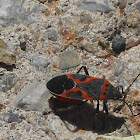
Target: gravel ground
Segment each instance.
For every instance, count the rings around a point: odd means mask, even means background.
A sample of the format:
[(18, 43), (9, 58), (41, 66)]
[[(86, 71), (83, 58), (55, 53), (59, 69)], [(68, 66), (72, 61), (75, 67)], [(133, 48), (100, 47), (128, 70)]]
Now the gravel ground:
[[(29, 9), (36, 6), (36, 10), (31, 10), (34, 15), (34, 20), (31, 22), (29, 17), (29, 23), (26, 23), (22, 17), (17, 15), (18, 20), (14, 23), (1, 24), (0, 29), (0, 140), (83, 140), (91, 140), (98, 139), (98, 135), (111, 136), (128, 136), (140, 134), (140, 116), (132, 116), (128, 106), (124, 105), (120, 111), (112, 111), (123, 103), (120, 101), (108, 100), (109, 115), (107, 116), (102, 110), (102, 102), (100, 102), (100, 110), (98, 114), (95, 114), (96, 102), (94, 102), (94, 105), (88, 102), (74, 109), (58, 112), (55, 109), (69, 106), (76, 103), (67, 103), (52, 96), (45, 85), (51, 78), (61, 74), (72, 73), (76, 73), (81, 66), (85, 65), (87, 67), (90, 76), (102, 78), (104, 76), (115, 86), (122, 85), (126, 89), (140, 72), (140, 36), (139, 32), (140, 28), (139, 19), (140, 19), (139, 6), (140, 5), (138, 0), (128, 0), (125, 6), (125, 1), (119, 4), (119, 2), (112, 0), (113, 9), (108, 12), (93, 12), (88, 9), (82, 9), (79, 4), (80, 0), (25, 0), (24, 8)], [(132, 86), (126, 98), (126, 102), (131, 106), (135, 114), (140, 113), (140, 76)], [(45, 113), (51, 110), (55, 110), (53, 113)], [(30, 16), (30, 13), (25, 12), (26, 16)], [(75, 132), (71, 132), (67, 129), (75, 130)], [(84, 70), (80, 72), (84, 75)], [(114, 51), (111, 50), (115, 47)]]

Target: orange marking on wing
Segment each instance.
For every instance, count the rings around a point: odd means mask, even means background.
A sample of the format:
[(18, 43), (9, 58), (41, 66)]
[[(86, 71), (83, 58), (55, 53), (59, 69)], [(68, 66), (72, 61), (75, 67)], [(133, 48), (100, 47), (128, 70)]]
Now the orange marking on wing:
[[(62, 93), (60, 96), (65, 98), (70, 98), (70, 97), (67, 97), (67, 94), (71, 92), (77, 92), (77, 91), (81, 91), (82, 95), (83, 98), (85, 98), (83, 100), (85, 99), (85, 100), (96, 100), (96, 99), (94, 99), (93, 97), (88, 96), (88, 94), (83, 90), (81, 88), (76, 87), (69, 90), (68, 90)], [(79, 99), (79, 100), (82, 100), (82, 99)], [(77, 100), (78, 100), (78, 99)]]
[(75, 82), (79, 84), (86, 83), (91, 81), (95, 79), (99, 79), (101, 78), (92, 77), (88, 77), (83, 81), (78, 80), (80, 79), (76, 79), (72, 77), (72, 74), (67, 74), (66, 76), (71, 79)]
[(107, 85), (111, 83), (110, 82), (106, 80), (104, 80), (104, 83), (101, 89), (101, 93), (99, 99), (100, 100), (106, 100), (105, 93), (107, 89)]

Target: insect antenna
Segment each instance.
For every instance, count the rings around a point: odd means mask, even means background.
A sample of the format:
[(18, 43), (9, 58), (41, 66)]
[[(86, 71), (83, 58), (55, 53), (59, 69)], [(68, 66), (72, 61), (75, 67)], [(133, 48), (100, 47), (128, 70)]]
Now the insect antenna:
[(120, 99), (121, 102), (122, 100), (123, 104), (122, 105), (115, 109), (116, 110), (121, 110), (124, 105), (126, 104), (130, 111), (133, 116), (139, 115), (138, 114), (134, 115), (132, 108), (124, 99)]
[(122, 87), (122, 94), (124, 94), (122, 101), (123, 101), (123, 105), (125, 105), (126, 104), (131, 112), (133, 116), (135, 116), (140, 115), (140, 113), (136, 114), (134, 114), (132, 108), (125, 100), (127, 96), (128, 92), (130, 88), (140, 75), (140, 73), (139, 73), (132, 82), (127, 88), (124, 92)]
[(124, 95), (124, 99), (125, 99), (130, 88), (140, 75), (140, 73), (139, 73), (132, 82), (123, 93)]

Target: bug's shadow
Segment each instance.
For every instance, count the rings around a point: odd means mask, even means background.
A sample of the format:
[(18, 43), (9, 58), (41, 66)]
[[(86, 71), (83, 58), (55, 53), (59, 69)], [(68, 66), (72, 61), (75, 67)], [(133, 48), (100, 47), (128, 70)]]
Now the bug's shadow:
[(61, 108), (65, 108), (74, 104), (75, 103), (70, 103), (63, 101), (60, 100), (56, 98), (51, 98), (49, 102), (50, 107), (54, 112), (55, 114), (59, 116), (61, 120), (66, 121), (71, 124), (75, 126), (79, 129), (83, 129), (87, 131), (92, 131), (101, 134), (109, 133), (115, 131), (116, 129), (120, 129), (123, 124), (125, 123), (125, 119), (122, 117), (117, 117), (112, 115), (108, 115), (108, 116), (103, 112), (99, 111), (98, 114), (95, 114), (95, 110), (93, 106), (90, 104), (86, 103), (76, 108), (70, 110), (60, 111), (55, 111)]

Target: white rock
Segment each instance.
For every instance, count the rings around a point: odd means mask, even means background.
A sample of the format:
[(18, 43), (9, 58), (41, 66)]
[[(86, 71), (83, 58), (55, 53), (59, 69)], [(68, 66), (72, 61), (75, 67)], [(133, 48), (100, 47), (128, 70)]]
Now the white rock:
[(47, 100), (50, 96), (46, 87), (46, 83), (44, 82), (40, 83), (34, 83), (30, 85), (27, 86), (19, 92), (14, 102), (14, 105), (18, 108), (20, 108), (26, 110), (33, 110), (42, 111), (45, 105), (45, 102), (47, 102)]
[(42, 73), (45, 69), (50, 63), (51, 62), (47, 61), (49, 60), (44, 57), (37, 56), (33, 56), (31, 59), (31, 61), (32, 65), (37, 69), (35, 70), (42, 71)]
[(78, 6), (78, 8), (83, 9), (81, 10), (86, 10), (92, 12), (108, 12), (116, 9), (115, 8), (108, 0), (82, 0)]
[(29, 10), (28, 11), (28, 7), (25, 7), (24, 9), (24, 4), (26, 0), (0, 0), (0, 23), (2, 26), (6, 26), (16, 24), (22, 23), (25, 24), (29, 24), (35, 22), (35, 20), (33, 16), (33, 13), (37, 13), (36, 12), (39, 8), (39, 6), (37, 5), (33, 5), (33, 8)]

